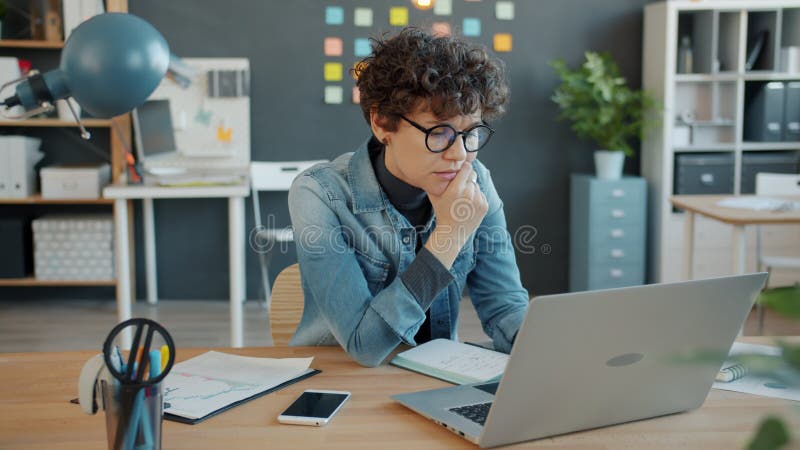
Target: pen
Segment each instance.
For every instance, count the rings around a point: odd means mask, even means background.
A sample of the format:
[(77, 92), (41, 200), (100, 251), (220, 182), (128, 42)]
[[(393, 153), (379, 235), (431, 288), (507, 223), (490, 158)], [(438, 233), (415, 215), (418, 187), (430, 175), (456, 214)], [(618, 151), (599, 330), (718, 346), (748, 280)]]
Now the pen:
[(159, 369), (163, 372), (170, 357), (170, 353), (169, 348), (167, 345), (162, 345), (161, 350), (161, 369)]

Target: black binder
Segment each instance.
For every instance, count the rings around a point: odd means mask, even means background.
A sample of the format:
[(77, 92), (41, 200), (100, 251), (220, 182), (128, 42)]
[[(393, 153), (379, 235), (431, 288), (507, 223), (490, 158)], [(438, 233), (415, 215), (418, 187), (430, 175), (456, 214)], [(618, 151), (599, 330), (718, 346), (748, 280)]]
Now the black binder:
[(785, 88), (783, 82), (770, 82), (763, 84), (748, 86), (749, 91), (746, 97), (744, 131), (744, 141), (759, 142), (778, 142), (783, 140), (784, 108), (784, 94)]
[(800, 141), (800, 81), (785, 82), (784, 128), (783, 141)]

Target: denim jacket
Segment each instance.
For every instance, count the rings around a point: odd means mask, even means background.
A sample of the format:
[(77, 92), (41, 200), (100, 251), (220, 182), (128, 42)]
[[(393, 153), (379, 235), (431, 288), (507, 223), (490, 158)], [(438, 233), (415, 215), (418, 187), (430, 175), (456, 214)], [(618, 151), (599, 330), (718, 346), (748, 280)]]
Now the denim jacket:
[[(435, 215), (421, 230), (413, 228), (406, 219), (389, 201), (376, 179), (367, 148), (367, 141), (353, 153), (344, 154), (331, 162), (316, 165), (297, 176), (289, 192), (289, 208), (294, 231), (305, 301), (303, 316), (290, 345), (341, 345), (356, 361), (367, 366), (377, 366), (401, 343), (416, 345), (414, 338), (427, 313), (399, 277), (415, 258), (416, 239), (426, 241), (435, 226)], [(488, 169), (475, 159), (473, 163), (480, 188), (488, 200), (488, 211), (481, 224), (460, 251), (450, 271), (454, 279), (430, 304), (431, 338), (457, 339), (457, 322), (460, 301), (465, 285), (484, 329), (497, 350), (509, 352), (525, 314), (529, 298), (521, 283), (511, 239), (506, 227), (503, 205), (494, 187)]]

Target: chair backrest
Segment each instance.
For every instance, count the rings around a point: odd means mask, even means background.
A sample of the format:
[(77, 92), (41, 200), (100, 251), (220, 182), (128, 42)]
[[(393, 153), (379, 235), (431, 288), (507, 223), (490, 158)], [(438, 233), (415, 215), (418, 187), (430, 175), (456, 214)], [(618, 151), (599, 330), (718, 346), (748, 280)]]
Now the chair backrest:
[(770, 173), (763, 172), (756, 174), (756, 186), (755, 190), (756, 194), (770, 196), (770, 195), (781, 196), (800, 196), (800, 174), (792, 174)]
[(286, 346), (294, 334), (303, 312), (304, 306), (304, 300), (300, 274), (299, 264), (294, 264), (282, 270), (274, 281), (271, 297), (269, 314), (270, 328), (274, 346)]

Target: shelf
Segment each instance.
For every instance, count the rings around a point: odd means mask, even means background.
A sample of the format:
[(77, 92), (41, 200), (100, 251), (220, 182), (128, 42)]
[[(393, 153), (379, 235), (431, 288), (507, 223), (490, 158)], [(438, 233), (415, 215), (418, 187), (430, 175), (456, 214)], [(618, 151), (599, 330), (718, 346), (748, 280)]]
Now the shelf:
[(743, 151), (755, 151), (786, 150), (800, 150), (800, 142), (744, 142), (741, 147)]
[(729, 72), (731, 73), (707, 74), (675, 74), (675, 82), (703, 82), (726, 81), (736, 81), (738, 77), (737, 73)]
[(743, 79), (746, 81), (793, 81), (800, 80), (800, 73), (792, 73), (770, 72), (749, 72), (743, 75)]
[[(58, 119), (44, 118), (43, 119), (9, 120), (6, 119), (0, 120), (0, 127), (78, 127), (77, 123), (73, 121), (63, 121)], [(112, 126), (112, 120), (108, 119), (81, 119), (85, 127), (95, 128)]]
[(730, 143), (728, 144), (718, 144), (700, 145), (678, 146), (674, 147), (674, 152), (731, 152), (735, 151), (735, 144)]
[(723, 81), (736, 81), (740, 79), (747, 81), (795, 81), (800, 80), (800, 73), (777, 72), (765, 71), (759, 72), (749, 72), (742, 74), (732, 72), (715, 74), (675, 74), (675, 81), (678, 83), (693, 83)]
[(28, 40), (2, 39), (0, 42), (0, 47), (5, 48), (16, 48), (39, 49), (61, 49), (64, 45), (63, 41)]
[(41, 286), (56, 286), (60, 287), (65, 286), (116, 286), (117, 282), (116, 280), (98, 280), (94, 281), (84, 280), (39, 280), (33, 277), (27, 277), (25, 278), (18, 278), (4, 279), (0, 278), (0, 286), (13, 286), (18, 287)]
[(114, 203), (113, 199), (102, 198), (92, 199), (43, 199), (39, 193), (33, 196), (22, 198), (0, 198), (0, 204), (95, 204), (110, 205)]

